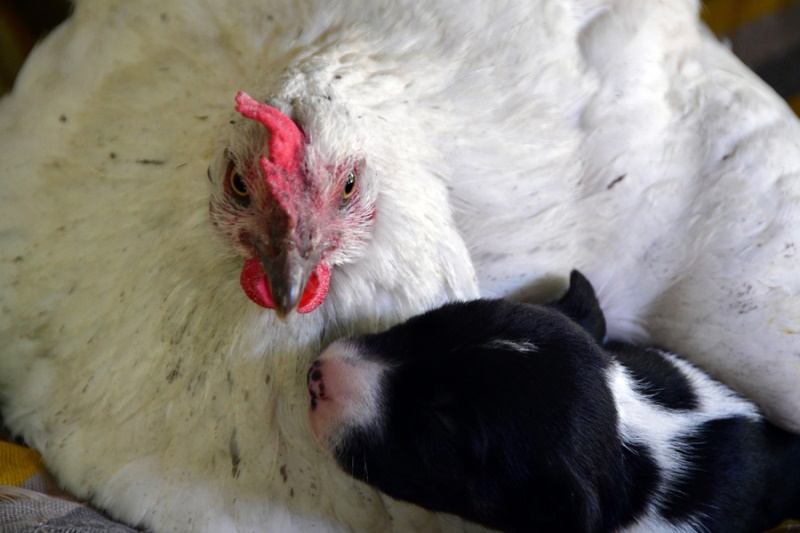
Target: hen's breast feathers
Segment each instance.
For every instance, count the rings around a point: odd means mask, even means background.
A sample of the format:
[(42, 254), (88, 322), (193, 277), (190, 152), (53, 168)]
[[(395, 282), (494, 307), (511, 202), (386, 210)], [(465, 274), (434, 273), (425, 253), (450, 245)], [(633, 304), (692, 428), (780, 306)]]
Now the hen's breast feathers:
[[(696, 2), (586, 1), (451, 4), (444, 2), (403, 6), (387, 1), (317, 6), (315, 2), (248, 2), (166, 6), (146, 2), (78, 3), (74, 17), (36, 50), (11, 96), (0, 103), (0, 196), (3, 205), (0, 292), (0, 386), (5, 420), (34, 444), (71, 491), (105, 505), (125, 520), (181, 530), (190, 517), (214, 530), (302, 529), (310, 518), (324, 529), (338, 530), (337, 519), (363, 530), (459, 527), (392, 504), (354, 486), (318, 456), (304, 426), (304, 370), (321, 345), (337, 335), (375, 329), (450, 299), (489, 296), (524, 290), (550, 291), (573, 268), (581, 268), (598, 287), (612, 333), (627, 333), (642, 320), (661, 341), (688, 355), (709, 354), (705, 366), (750, 393), (789, 425), (797, 426), (799, 366), (790, 334), (800, 320), (791, 299), (800, 290), (790, 249), (797, 231), (798, 124), (783, 105), (697, 26)], [(274, 98), (275, 105), (301, 124), (319, 158), (339, 160), (355, 152), (365, 159), (364, 186), (374, 190), (375, 225), (366, 244), (337, 259), (327, 298), (317, 311), (282, 322), (246, 299), (237, 282), (244, 257), (209, 224), (205, 169), (224, 145), (246, 142), (247, 128), (233, 127), (232, 97), (239, 89)]]

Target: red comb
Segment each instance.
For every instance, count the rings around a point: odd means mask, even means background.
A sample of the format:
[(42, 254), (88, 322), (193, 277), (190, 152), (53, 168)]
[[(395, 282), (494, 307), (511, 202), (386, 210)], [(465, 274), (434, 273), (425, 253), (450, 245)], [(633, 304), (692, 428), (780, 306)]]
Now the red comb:
[(303, 155), (304, 135), (293, 121), (281, 111), (268, 105), (259, 103), (242, 90), (236, 95), (237, 109), (244, 117), (259, 121), (270, 133), (270, 138), (268, 143), (269, 155), (269, 161), (289, 173), (293, 173), (297, 171), (301, 163)]

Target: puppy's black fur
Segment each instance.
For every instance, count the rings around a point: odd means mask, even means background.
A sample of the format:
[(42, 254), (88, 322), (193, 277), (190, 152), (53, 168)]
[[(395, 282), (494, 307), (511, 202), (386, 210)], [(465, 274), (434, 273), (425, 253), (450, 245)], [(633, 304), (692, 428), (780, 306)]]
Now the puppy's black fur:
[[(383, 333), (348, 339), (360, 358), (387, 365), (380, 385), (381, 417), (372, 427), (350, 427), (332, 450), (341, 466), (350, 474), (399, 499), (410, 501), (432, 510), (452, 513), (504, 531), (612, 531), (653, 526), (702, 531), (762, 531), (789, 517), (800, 516), (800, 439), (771, 425), (746, 408), (736, 411), (741, 399), (720, 417), (702, 415), (716, 397), (712, 385), (691, 380), (682, 364), (658, 349), (604, 341), (605, 321), (591, 285), (580, 273), (572, 272), (570, 289), (561, 300), (546, 306), (486, 300), (450, 304), (414, 318)], [(611, 380), (621, 365), (642, 407), (668, 419), (635, 420), (638, 404), (625, 408), (632, 412), (623, 424), (624, 389)], [(684, 416), (679, 433), (647, 426)], [(670, 450), (669, 462), (659, 461), (657, 450)]]

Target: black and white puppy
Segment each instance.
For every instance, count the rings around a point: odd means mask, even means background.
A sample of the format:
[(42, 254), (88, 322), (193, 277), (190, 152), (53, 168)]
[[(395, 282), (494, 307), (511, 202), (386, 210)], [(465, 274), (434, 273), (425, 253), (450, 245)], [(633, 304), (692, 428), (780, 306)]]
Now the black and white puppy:
[(312, 432), (346, 472), (395, 497), (433, 510), (457, 514), (492, 528), (509, 531), (706, 531), (711, 532), (762, 531), (786, 518), (800, 516), (800, 439), (765, 422), (753, 405), (680, 358), (658, 349), (604, 341), (605, 321), (591, 285), (579, 272), (572, 272), (570, 289), (561, 300), (546, 306), (486, 300), (450, 304), (414, 318), (383, 333), (344, 339), (329, 346), (308, 372)]

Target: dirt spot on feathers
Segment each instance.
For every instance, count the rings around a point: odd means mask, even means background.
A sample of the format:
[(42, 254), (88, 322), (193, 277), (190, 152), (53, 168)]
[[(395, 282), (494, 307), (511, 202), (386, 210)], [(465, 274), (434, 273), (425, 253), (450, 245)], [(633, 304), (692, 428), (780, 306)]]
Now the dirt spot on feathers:
[(180, 376), (180, 370), (182, 362), (182, 359), (179, 359), (176, 365), (168, 374), (166, 378), (167, 382), (171, 384)]
[(229, 451), (232, 465), (231, 474), (234, 479), (238, 479), (240, 472), (240, 465), (241, 459), (238, 447), (237, 437), (236, 439), (237, 432), (235, 428), (234, 428), (231, 435), (229, 446)]
[(622, 174), (609, 183), (608, 187), (607, 185), (607, 190), (610, 190), (619, 183), (626, 178), (627, 174)]
[(288, 479), (288, 477), (286, 465), (281, 465), (280, 469), (279, 470), (281, 477), (284, 483), (286, 483)]
[(760, 307), (753, 298), (753, 287), (750, 283), (746, 283), (739, 289), (733, 293), (735, 301), (730, 306), (733, 311), (740, 315), (746, 314), (756, 310)]

